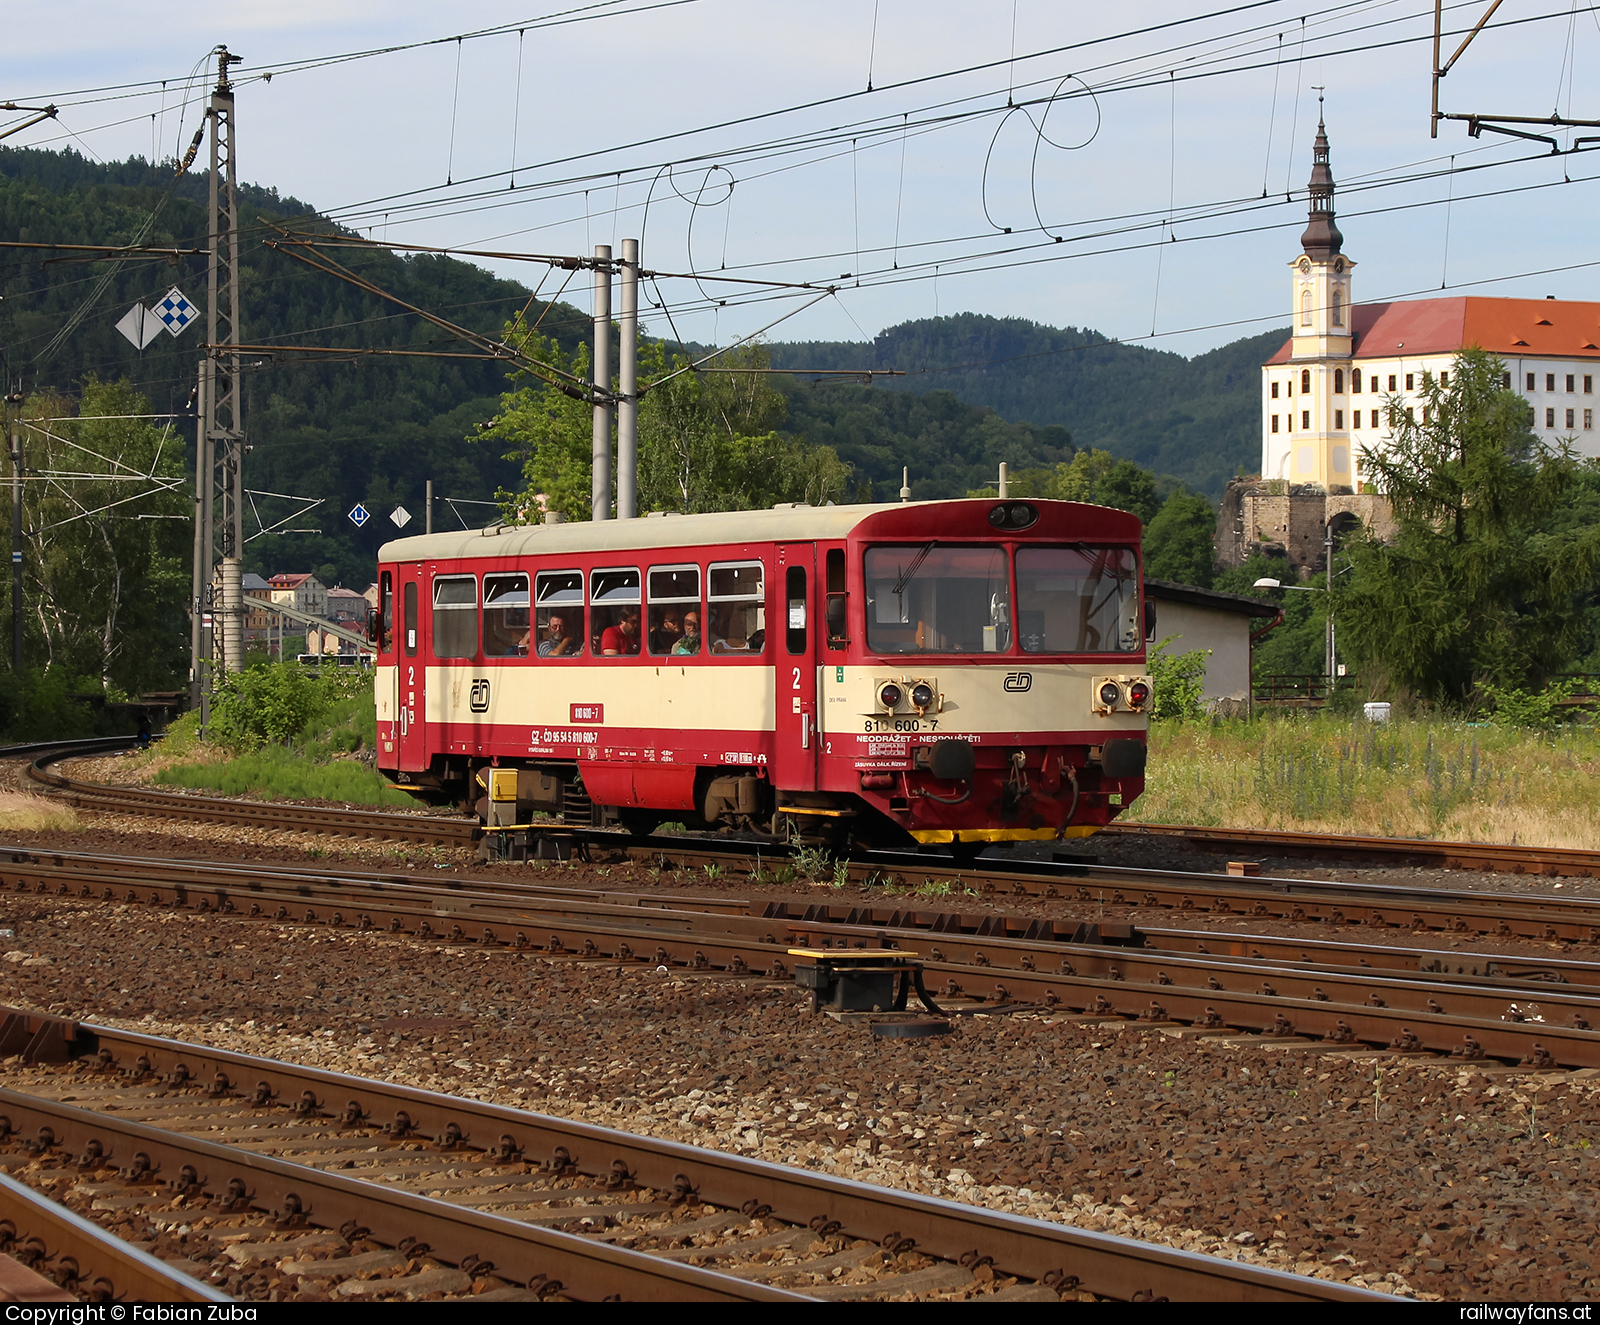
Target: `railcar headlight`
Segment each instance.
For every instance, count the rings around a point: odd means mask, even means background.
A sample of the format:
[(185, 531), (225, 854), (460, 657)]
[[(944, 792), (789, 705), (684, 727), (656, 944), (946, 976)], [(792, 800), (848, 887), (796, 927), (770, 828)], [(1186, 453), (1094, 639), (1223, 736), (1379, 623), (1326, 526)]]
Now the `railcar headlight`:
[(934, 689), (925, 682), (919, 682), (911, 688), (910, 697), (913, 707), (922, 712), (932, 707), (937, 697)]
[(1023, 501), (998, 504), (990, 510), (988, 518), (990, 525), (999, 530), (1018, 530), (1028, 528), (1038, 520), (1038, 509)]
[(881, 706), (886, 710), (892, 712), (900, 706), (904, 697), (904, 691), (898, 683), (889, 682), (882, 685), (878, 692), (878, 699)]
[(1108, 709), (1115, 708), (1121, 697), (1121, 689), (1116, 683), (1108, 681), (1101, 685), (1098, 692), (1101, 705)]
[(1128, 695), (1130, 705), (1135, 708), (1142, 708), (1148, 703), (1151, 697), (1151, 686), (1143, 680), (1136, 680), (1129, 686)]

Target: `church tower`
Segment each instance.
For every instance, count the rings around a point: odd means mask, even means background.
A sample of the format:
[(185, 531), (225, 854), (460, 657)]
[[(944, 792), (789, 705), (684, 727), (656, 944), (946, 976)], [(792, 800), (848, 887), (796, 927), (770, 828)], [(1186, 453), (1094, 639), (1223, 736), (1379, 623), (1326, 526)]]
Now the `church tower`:
[(1264, 372), (1264, 402), (1274, 423), (1281, 417), (1283, 429), (1265, 437), (1263, 477), (1287, 479), (1292, 484), (1317, 484), (1330, 492), (1353, 491), (1355, 478), (1350, 432), (1352, 330), (1351, 272), (1355, 264), (1342, 253), (1343, 237), (1336, 224), (1329, 144), (1324, 123), (1319, 118), (1309, 190), (1309, 222), (1301, 238), (1303, 253), (1291, 262), (1294, 313), (1289, 360), (1268, 365)]

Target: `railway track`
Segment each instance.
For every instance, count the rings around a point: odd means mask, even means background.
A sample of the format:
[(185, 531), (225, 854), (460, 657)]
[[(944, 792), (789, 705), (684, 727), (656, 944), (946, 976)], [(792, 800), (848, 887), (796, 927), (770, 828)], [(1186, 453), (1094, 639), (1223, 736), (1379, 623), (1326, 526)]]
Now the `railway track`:
[[(960, 867), (945, 857), (903, 852), (873, 852), (840, 863), (851, 881), (862, 885), (949, 884), (974, 891), (989, 902), (1006, 896), (1060, 898), (1113, 908), (1166, 909), (1189, 915), (1208, 913), (1340, 926), (1351, 925), (1524, 938), (1545, 942), (1600, 943), (1600, 905), (1551, 896), (1502, 898), (1484, 892), (1257, 877), (1244, 882), (1227, 876), (1053, 862), (984, 863), (984, 868)], [(61, 756), (51, 747), (29, 767), (29, 775), (61, 790), (71, 803), (87, 808), (405, 840), (461, 846), (470, 844), (474, 827), (465, 821), (404, 814), (284, 806), (81, 783), (51, 773), (41, 766)], [(620, 832), (590, 831), (566, 837), (582, 853), (606, 852), (658, 868), (746, 870), (783, 859), (784, 849), (735, 839), (635, 838)]]
[[(50, 772), (48, 765), (64, 758), (129, 748), (133, 738), (104, 738), (85, 742), (57, 742), (0, 749), (0, 757), (30, 757), (28, 776), (71, 804), (87, 809), (284, 829), (449, 846), (471, 846), (477, 835), (471, 821), (443, 816), (273, 804), (85, 782)], [(1102, 830), (1113, 836), (1171, 837), (1217, 852), (1296, 857), (1554, 877), (1600, 877), (1600, 851), (1578, 849), (1311, 834), (1268, 830), (1237, 830), (1195, 826), (1115, 823)], [(849, 863), (850, 876), (857, 881), (869, 879), (889, 865), (942, 878), (957, 876), (985, 888), (1004, 887), (1024, 871), (994, 868), (991, 861), (983, 869), (961, 868), (939, 855), (867, 854)], [(648, 853), (654, 844), (629, 841), (623, 833), (605, 832), (576, 835), (623, 850)], [(1097, 866), (1076, 866), (1099, 878), (1131, 873)], [(769, 844), (762, 848), (770, 859), (783, 852)], [(709, 859), (725, 853), (708, 846)]]
[[(1443, 969), (1460, 954), (1407, 947), (1379, 966), (1371, 944), (1309, 946), (1282, 939), (1269, 959), (1258, 935), (1157, 930), (1155, 948), (1077, 942), (1079, 927), (1039, 919), (900, 909), (572, 889), (510, 881), (420, 882), (414, 877), (332, 872), (12, 850), (0, 853), (0, 890), (352, 930), (385, 931), (428, 942), (517, 950), (549, 959), (614, 963), (787, 980), (797, 964), (789, 949), (893, 950), (916, 955), (941, 1002), (964, 1012), (1028, 1009), (1116, 1022), (1136, 1021), (1224, 1035), (1244, 1034), (1476, 1059), (1494, 1058), (1538, 1068), (1600, 1067), (1600, 1010), (1595, 997), (1600, 964), (1483, 958), (1472, 973)], [(1600, 903), (1563, 899), (1562, 906), (1600, 908)]]
[[(228, 1258), (277, 1265), (280, 1272), (329, 1286), (343, 1278), (357, 1295), (445, 1293), (497, 1298), (763, 1301), (959, 1298), (1053, 1301), (1068, 1298), (1305, 1302), (1388, 1300), (1371, 1291), (518, 1110), (122, 1030), (10, 1010), (0, 1037), (28, 1033), (29, 1045), (0, 1078), (0, 1131), (7, 1149), (37, 1166), (68, 1170), (77, 1188), (119, 1209), (163, 1210), (205, 1244), (225, 1222), (269, 1214), (277, 1226), (232, 1244)], [(361, 1282), (353, 1276), (374, 1271), (395, 1276)]]

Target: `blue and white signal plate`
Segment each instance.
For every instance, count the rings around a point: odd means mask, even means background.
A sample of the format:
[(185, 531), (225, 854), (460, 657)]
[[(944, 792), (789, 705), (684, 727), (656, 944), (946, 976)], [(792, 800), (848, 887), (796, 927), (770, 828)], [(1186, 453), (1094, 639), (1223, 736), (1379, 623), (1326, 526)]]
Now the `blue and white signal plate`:
[(198, 316), (198, 310), (175, 285), (151, 310), (159, 321), (164, 324), (168, 332), (176, 338)]
[(359, 503), (348, 513), (348, 518), (360, 529), (371, 517), (365, 506)]

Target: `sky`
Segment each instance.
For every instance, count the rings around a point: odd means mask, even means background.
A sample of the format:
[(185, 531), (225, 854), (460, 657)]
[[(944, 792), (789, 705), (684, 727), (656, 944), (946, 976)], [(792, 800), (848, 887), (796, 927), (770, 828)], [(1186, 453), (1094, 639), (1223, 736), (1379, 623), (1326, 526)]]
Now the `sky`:
[[(719, 345), (762, 331), (773, 340), (863, 340), (909, 319), (968, 311), (1075, 327), (1189, 356), (1286, 323), (1318, 109), (1326, 118), (1357, 302), (1441, 293), (1600, 300), (1593, 222), (1600, 158), (1444, 124), (1429, 138), (1432, 0), (1268, 0), (1239, 4), (904, 0), (625, 0), (443, 6), (408, 0), (242, 0), (223, 7), (172, 0), (57, 4), (13, 7), (0, 63), (0, 101), (60, 107), (59, 118), (13, 134), (8, 145), (69, 146), (101, 160), (181, 156), (197, 126), (221, 43), (235, 54), (239, 177), (279, 190), (378, 240), (509, 253), (577, 254), (642, 236), (644, 267), (667, 274), (645, 286), (643, 316), (651, 332)], [(1571, 0), (1506, 0), (1440, 87), (1444, 112), (1599, 118), (1600, 9)], [(551, 295), (570, 274), (531, 261), (472, 259)], [(1445, 4), (1446, 56), (1490, 1)], [(588, 308), (587, 275), (577, 275), (561, 297)], [(0, 111), (0, 133), (26, 116)]]

